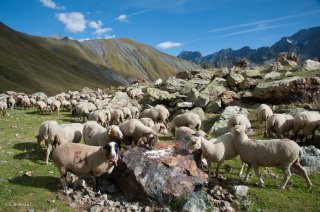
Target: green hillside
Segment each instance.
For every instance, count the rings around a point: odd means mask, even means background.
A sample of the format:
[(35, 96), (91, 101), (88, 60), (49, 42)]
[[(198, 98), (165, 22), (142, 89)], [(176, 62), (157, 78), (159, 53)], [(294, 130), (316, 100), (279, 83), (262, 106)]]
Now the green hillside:
[(82, 43), (67, 38), (63, 39), (55, 39), (33, 36), (18, 32), (11, 29), (2, 23), (0, 23), (0, 92), (9, 90), (22, 91), (28, 93), (39, 91), (52, 94), (67, 90), (80, 89), (84, 87), (88, 87), (94, 89), (123, 84), (127, 83), (138, 78), (145, 78), (153, 80), (160, 78), (164, 79), (182, 70), (191, 70), (198, 67), (193, 64), (165, 54), (149, 46), (126, 39), (94, 40), (86, 41)]

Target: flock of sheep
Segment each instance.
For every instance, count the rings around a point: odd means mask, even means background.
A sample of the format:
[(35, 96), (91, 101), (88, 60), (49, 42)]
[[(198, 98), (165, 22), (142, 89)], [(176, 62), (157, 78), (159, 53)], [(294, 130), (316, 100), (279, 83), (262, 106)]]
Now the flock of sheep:
[[(4, 115), (7, 108), (13, 108), (17, 104), (25, 108), (34, 106), (38, 108), (39, 113), (50, 112), (59, 113), (60, 109), (68, 110), (82, 119), (82, 123), (60, 124), (52, 120), (45, 121), (40, 126), (37, 138), (38, 146), (44, 139), (47, 150), (46, 157), (46, 164), (48, 164), (51, 151), (53, 150), (52, 157), (60, 172), (60, 179), (66, 193), (68, 193), (66, 182), (66, 175), (68, 171), (78, 175), (91, 175), (95, 177), (97, 189), (99, 185), (99, 176), (105, 173), (111, 173), (117, 162), (120, 145), (142, 145), (152, 150), (158, 141), (159, 134), (166, 134), (170, 131), (176, 138), (177, 143), (180, 139), (182, 133), (190, 135), (185, 145), (190, 151), (201, 149), (202, 154), (208, 163), (208, 173), (210, 178), (210, 169), (212, 161), (217, 163), (216, 177), (218, 176), (220, 167), (224, 160), (230, 160), (239, 155), (244, 164), (241, 170), (248, 164), (245, 180), (247, 180), (252, 167), (263, 187), (263, 181), (259, 173), (259, 167), (272, 167), (281, 166), (285, 171), (285, 178), (280, 187), (284, 189), (291, 175), (290, 167), (296, 168), (306, 180), (308, 186), (312, 186), (307, 174), (299, 162), (302, 152), (296, 142), (283, 137), (288, 137), (291, 129), (295, 140), (301, 129), (303, 138), (314, 134), (319, 127), (320, 121), (320, 113), (308, 111), (298, 113), (294, 118), (288, 114), (274, 114), (271, 108), (265, 104), (261, 104), (257, 110), (257, 119), (261, 126), (262, 131), (269, 137), (275, 134), (279, 139), (259, 140), (250, 140), (246, 133), (251, 127), (250, 120), (243, 114), (234, 114), (229, 120), (228, 125), (230, 132), (210, 140), (206, 140), (206, 134), (200, 130), (202, 122), (199, 115), (189, 112), (173, 117), (169, 123), (170, 114), (168, 109), (162, 105), (151, 106), (143, 111), (141, 105), (129, 105), (119, 108), (111, 108), (108, 104), (110, 96), (96, 92), (88, 94), (82, 94), (75, 92), (62, 93), (52, 97), (41, 95), (32, 97), (22, 94), (16, 94), (6, 97), (6, 101), (0, 101), (0, 109)], [(83, 137), (84, 144), (79, 143)]]

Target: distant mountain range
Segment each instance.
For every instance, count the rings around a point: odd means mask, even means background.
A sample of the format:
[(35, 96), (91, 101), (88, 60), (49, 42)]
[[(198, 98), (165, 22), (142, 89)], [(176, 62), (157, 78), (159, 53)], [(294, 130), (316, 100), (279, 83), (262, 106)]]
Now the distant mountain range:
[(58, 35), (53, 36), (50, 38), (28, 35), (14, 30), (0, 22), (0, 92), (9, 90), (20, 91), (31, 93), (37, 91), (42, 91), (49, 94), (53, 94), (58, 92), (88, 87), (93, 89), (126, 84), (140, 78), (155, 80), (159, 78), (165, 79), (179, 71), (197, 69), (198, 65), (163, 53), (152, 47), (124, 38), (103, 40), (103, 39), (80, 42)]
[(301, 30), (289, 37), (284, 37), (270, 47), (263, 47), (256, 49), (251, 49), (250, 47), (246, 46), (240, 49), (236, 50), (229, 48), (221, 50), (212, 54), (206, 56), (202, 56), (200, 52), (186, 51), (182, 51), (177, 57), (183, 59), (199, 64), (208, 63), (217, 66), (231, 66), (235, 64), (239, 58), (247, 58), (251, 62), (257, 64), (262, 64), (276, 58), (280, 52), (295, 52), (301, 61), (310, 58), (320, 58), (320, 27), (312, 27), (314, 28), (305, 29)]

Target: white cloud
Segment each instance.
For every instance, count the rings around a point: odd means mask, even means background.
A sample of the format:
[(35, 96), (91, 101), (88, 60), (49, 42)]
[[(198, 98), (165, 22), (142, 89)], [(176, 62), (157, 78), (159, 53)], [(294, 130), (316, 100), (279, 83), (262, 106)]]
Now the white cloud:
[(40, 0), (40, 1), (43, 5), (43, 6), (54, 9), (62, 9), (62, 10), (66, 8), (63, 6), (58, 6), (54, 1), (50, 0)]
[(79, 32), (83, 32), (86, 28), (86, 22), (85, 18), (83, 14), (78, 12), (72, 12), (70, 13), (60, 13), (56, 15), (56, 18), (60, 21), (65, 24), (66, 30), (73, 33)]
[(103, 38), (106, 39), (112, 39), (116, 37), (115, 35), (107, 35)]
[(174, 42), (168, 41), (167, 42), (163, 42), (158, 44), (157, 47), (158, 48), (165, 49), (169, 49), (174, 47), (178, 47), (182, 46), (182, 43), (178, 42)]
[(86, 41), (91, 39), (89, 38), (81, 38), (83, 39), (78, 39), (79, 43), (80, 42)]
[(129, 20), (129, 17), (127, 15), (123, 14), (122, 14), (116, 18), (115, 21), (124, 22), (129, 22), (128, 18)]
[(112, 32), (113, 29), (111, 28), (102, 28), (103, 24), (104, 23), (100, 20), (96, 21), (89, 21), (88, 24), (89, 27), (95, 29), (94, 35), (95, 34), (97, 34), (99, 36), (103, 35), (103, 34)]

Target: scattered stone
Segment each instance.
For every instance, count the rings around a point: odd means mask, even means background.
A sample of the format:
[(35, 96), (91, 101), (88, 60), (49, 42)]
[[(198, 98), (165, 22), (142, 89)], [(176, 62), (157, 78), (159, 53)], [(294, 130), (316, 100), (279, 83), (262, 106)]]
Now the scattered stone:
[(254, 89), (258, 84), (258, 83), (255, 79), (251, 78), (247, 78), (241, 82), (239, 86), (239, 88), (243, 90), (248, 89)]
[(193, 103), (191, 102), (180, 102), (178, 103), (177, 104), (177, 108), (192, 108), (193, 107)]
[(264, 79), (269, 80), (273, 80), (281, 77), (281, 73), (275, 71), (271, 71), (273, 72), (267, 73), (264, 77)]
[(147, 90), (147, 95), (148, 95), (156, 100), (168, 100), (168, 101), (172, 100), (176, 98), (176, 95), (160, 89), (148, 87)]
[(194, 76), (188, 71), (181, 71), (176, 74), (176, 78), (187, 80), (189, 80)]
[(204, 191), (197, 191), (199, 192), (194, 192), (190, 194), (186, 197), (186, 200), (182, 206), (182, 211), (187, 212), (199, 212), (204, 211), (210, 207), (211, 206), (207, 195)]
[(225, 79), (220, 78), (216, 78), (208, 84), (201, 92), (203, 94), (207, 94), (210, 99), (214, 99), (221, 95), (222, 94), (226, 91), (227, 91), (227, 83)]
[(187, 93), (187, 97), (186, 100), (190, 102), (193, 102), (198, 99), (199, 95), (199, 91), (197, 89), (193, 88), (190, 88), (192, 89), (188, 92), (190, 93)]
[(242, 73), (244, 77), (249, 78), (261, 78), (261, 74), (259, 70), (255, 69), (247, 69), (249, 70), (244, 70), (243, 73)]
[(200, 107), (202, 108), (206, 107), (209, 102), (209, 98), (208, 96), (204, 94), (200, 94), (196, 100), (195, 99), (194, 104), (196, 107)]
[(209, 102), (206, 108), (206, 112), (209, 113), (219, 113), (221, 110), (222, 108), (221, 101), (220, 99), (218, 100), (213, 100)]
[(306, 71), (312, 71), (320, 69), (320, 62), (318, 61), (307, 59), (309, 60), (306, 60), (303, 64), (303, 70)]
[(301, 159), (300, 157), (300, 162), (303, 167), (308, 171), (306, 172), (319, 172), (320, 170), (320, 149), (318, 149), (314, 146), (313, 145), (311, 146), (305, 146), (301, 147), (303, 152)]
[(205, 113), (201, 107), (196, 107), (194, 108), (189, 112), (191, 112), (197, 114), (200, 116), (201, 121), (205, 120)]
[(244, 77), (240, 74), (232, 73), (232, 75), (231, 73), (227, 79), (227, 81), (230, 87), (233, 88), (238, 86), (244, 79)]
[(226, 93), (225, 91), (221, 97), (221, 102), (223, 106), (230, 106), (239, 105), (240, 103), (240, 96), (236, 93), (233, 91), (226, 91)]
[(236, 113), (239, 113), (245, 115), (249, 114), (247, 109), (236, 106), (227, 106), (221, 115), (218, 121), (215, 122), (210, 131), (211, 134), (212, 132), (215, 136), (219, 136), (229, 131), (228, 126), (228, 121), (231, 116)]
[(31, 177), (32, 176), (32, 172), (30, 171), (27, 172), (26, 173), (25, 171), (24, 176)]
[(234, 195), (235, 195), (240, 198), (245, 197), (247, 196), (249, 189), (249, 187), (247, 186), (239, 185), (235, 185), (237, 186), (233, 186), (232, 189), (234, 193)]

